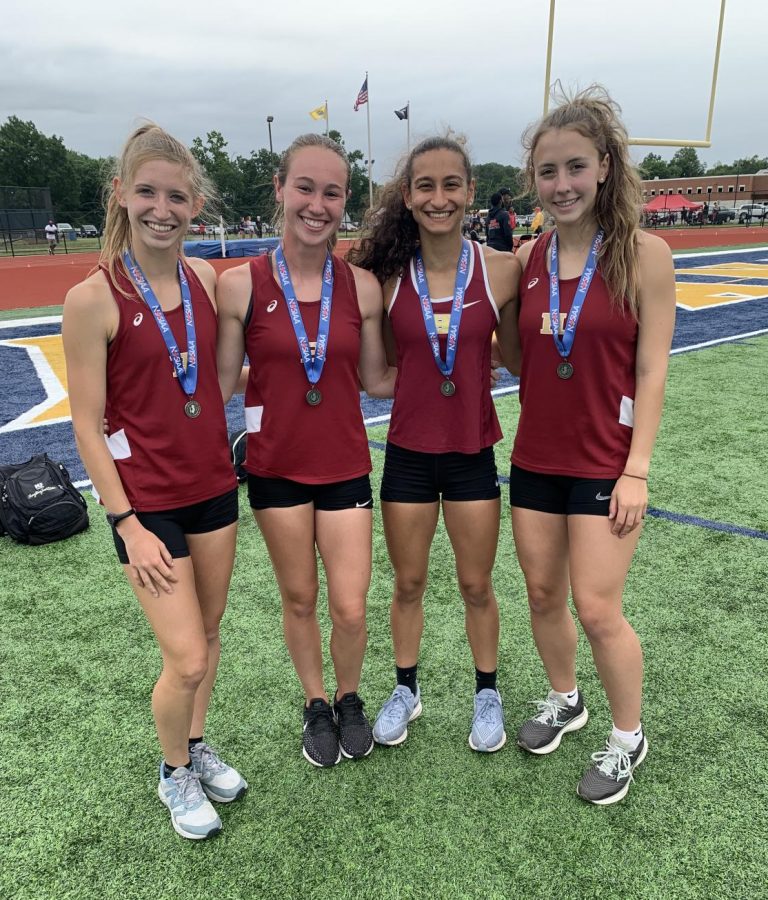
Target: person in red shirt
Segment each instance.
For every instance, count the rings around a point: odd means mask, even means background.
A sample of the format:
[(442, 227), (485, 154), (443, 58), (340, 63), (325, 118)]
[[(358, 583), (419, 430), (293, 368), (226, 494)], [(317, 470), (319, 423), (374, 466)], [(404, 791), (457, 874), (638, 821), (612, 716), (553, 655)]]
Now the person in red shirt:
[[(62, 328), (73, 426), (80, 455), (107, 513), (119, 559), (159, 643), (164, 665), (153, 692), (153, 712), (164, 759), (160, 766), (159, 798), (169, 808), (174, 829), (185, 838), (203, 839), (221, 831), (221, 822), (210, 801), (229, 802), (242, 797), (248, 786), (236, 770), (225, 764), (203, 739), (205, 721), (220, 654), (219, 625), (225, 609), (234, 556), (238, 511), (236, 485), (229, 457), (226, 422), (216, 366), (215, 272), (206, 261), (183, 258), (182, 245), (191, 220), (201, 211), (212, 190), (188, 148), (153, 123), (132, 133), (118, 161), (108, 200), (105, 234), (99, 269), (66, 294)], [(106, 440), (102, 429), (105, 413), (110, 427)]]
[(426, 588), (430, 552), (441, 508), (454, 553), (460, 594), (465, 606), (466, 630), (475, 665), (474, 713), (469, 741), (472, 749), (489, 753), (503, 747), (506, 737), (501, 700), (496, 683), (499, 626), (498, 609), (491, 578), (499, 532), (500, 496), (493, 446), (502, 436), (490, 394), (491, 338), (502, 317), (514, 330), (519, 263), (514, 256), (462, 239), (462, 220), (474, 197), (475, 186), (467, 153), (458, 141), (442, 137), (425, 139), (411, 151), (384, 192), (359, 249), (350, 258), (371, 271), (382, 281), (391, 353), (398, 369), (381, 492), (383, 518), (388, 549), (395, 575), (391, 614), (397, 684), (374, 724), (374, 739), (384, 745), (396, 745), (407, 739), (408, 725), (422, 710), (417, 667), (424, 621), (423, 599)]
[[(245, 402), (247, 437), (246, 462), (250, 503), (269, 551), (281, 594), (285, 640), (305, 694), (302, 755), (315, 766), (333, 766), (343, 757), (360, 759), (373, 750), (372, 734), (358, 690), (366, 642), (366, 598), (371, 576), (373, 501), (369, 476), (371, 462), (360, 404), (359, 384), (376, 396), (391, 396), (395, 373), (388, 368), (381, 334), (382, 306), (381, 289), (374, 277), (331, 253), (349, 192), (350, 166), (342, 147), (323, 135), (309, 134), (297, 138), (283, 154), (274, 183), (281, 214), (284, 239), (276, 252), (225, 272), (219, 286), (220, 325), (219, 364), (226, 398), (237, 380), (246, 350), (251, 364)], [(337, 687), (332, 704), (324, 688), (321, 639), (316, 610), (318, 595), (317, 553), (324, 563), (332, 624), (331, 649)]]
[(638, 229), (641, 194), (617, 105), (596, 86), (563, 103), (532, 128), (526, 139), (528, 181), (555, 222), (555, 231), (522, 247), (517, 255), (523, 265), (519, 315), (521, 414), (512, 456), (510, 498), (516, 551), (526, 580), (533, 634), (552, 689), (536, 715), (521, 727), (516, 742), (532, 754), (547, 754), (557, 749), (564, 734), (583, 727), (589, 717), (576, 678), (577, 631), (567, 603), (570, 592), (611, 708), (614, 725), (605, 750), (596, 753), (577, 790), (582, 799), (602, 805), (620, 801), (628, 790), (634, 768), (645, 758), (648, 745), (641, 726), (642, 654), (638, 638), (622, 612), (622, 594), (648, 503), (647, 478), (661, 413), (675, 314), (675, 285), (672, 258), (667, 243)]

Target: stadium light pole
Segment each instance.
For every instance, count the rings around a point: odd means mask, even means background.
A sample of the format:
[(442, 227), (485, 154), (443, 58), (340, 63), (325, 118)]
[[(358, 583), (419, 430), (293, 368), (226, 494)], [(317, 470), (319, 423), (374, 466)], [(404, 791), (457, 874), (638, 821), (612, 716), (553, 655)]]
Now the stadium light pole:
[(273, 154), (272, 129), (272, 123), (274, 120), (274, 116), (268, 115), (266, 119), (268, 127), (269, 141), (269, 146), (270, 154)]

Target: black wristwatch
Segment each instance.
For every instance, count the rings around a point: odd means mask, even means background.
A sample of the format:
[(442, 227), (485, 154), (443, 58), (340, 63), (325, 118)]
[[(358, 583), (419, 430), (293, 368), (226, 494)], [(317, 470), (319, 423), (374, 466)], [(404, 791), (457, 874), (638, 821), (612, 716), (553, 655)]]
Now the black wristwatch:
[(107, 512), (106, 515), (107, 522), (114, 528), (118, 523), (127, 518), (136, 514), (136, 509), (130, 508), (129, 510), (120, 514), (114, 514)]

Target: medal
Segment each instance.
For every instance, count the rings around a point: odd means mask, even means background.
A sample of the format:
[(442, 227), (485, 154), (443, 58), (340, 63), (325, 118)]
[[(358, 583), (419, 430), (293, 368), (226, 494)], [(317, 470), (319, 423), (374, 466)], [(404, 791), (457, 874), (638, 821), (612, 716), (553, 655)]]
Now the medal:
[(179, 259), (178, 270), (187, 340), (187, 365), (185, 370), (178, 346), (157, 297), (137, 262), (126, 251), (123, 256), (124, 263), (134, 283), (143, 296), (153, 315), (154, 320), (163, 338), (181, 390), (189, 398), (183, 409), (188, 418), (197, 418), (201, 411), (201, 405), (193, 399), (197, 384), (198, 371), (194, 315), (189, 284)]
[(275, 249), (275, 259), (277, 271), (283, 295), (294, 330), (302, 361), (311, 388), (306, 394), (306, 402), (312, 406), (316, 406), (322, 401), (322, 394), (316, 386), (320, 379), (327, 356), (334, 280), (332, 253), (327, 252), (322, 279), (320, 312), (317, 337), (314, 354), (311, 349), (301, 313), (281, 244)]
[(415, 270), (418, 294), (428, 340), (436, 365), (444, 380), (440, 386), (441, 394), (446, 397), (454, 396), (457, 386), (450, 379), (454, 369), (465, 290), (468, 282), (470, 245), (470, 241), (462, 240), (462, 248), (457, 267), (446, 346), (446, 357), (444, 363), (441, 358), (439, 338), (433, 312), (422, 255), (419, 249), (415, 251), (413, 263)]
[(559, 333), (560, 325), (559, 260), (557, 231), (553, 232), (551, 244), (549, 308), (551, 329), (556, 348), (562, 359), (556, 370), (559, 378), (565, 380), (573, 377), (574, 367), (568, 360), (574, 341), (577, 324), (593, 277), (596, 270), (598, 254), (604, 238), (604, 232), (600, 229), (595, 236), (581, 277), (574, 296), (571, 307), (564, 326), (562, 339)]

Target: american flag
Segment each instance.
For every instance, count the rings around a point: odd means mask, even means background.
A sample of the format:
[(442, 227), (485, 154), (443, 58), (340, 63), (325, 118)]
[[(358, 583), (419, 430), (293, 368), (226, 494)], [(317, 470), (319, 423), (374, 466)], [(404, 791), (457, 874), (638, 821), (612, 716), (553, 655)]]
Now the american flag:
[(367, 74), (365, 80), (357, 96), (354, 106), (354, 111), (358, 111), (359, 107), (364, 104), (368, 103), (368, 87), (367, 80)]

